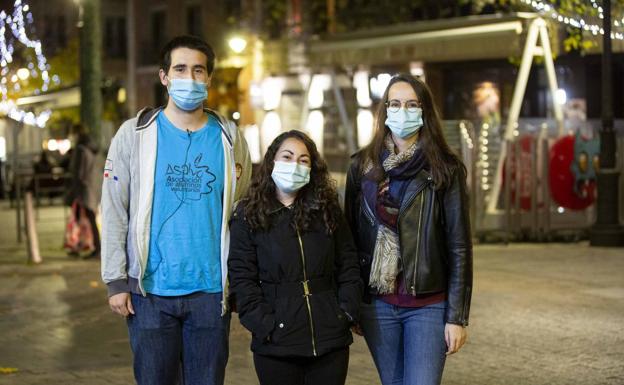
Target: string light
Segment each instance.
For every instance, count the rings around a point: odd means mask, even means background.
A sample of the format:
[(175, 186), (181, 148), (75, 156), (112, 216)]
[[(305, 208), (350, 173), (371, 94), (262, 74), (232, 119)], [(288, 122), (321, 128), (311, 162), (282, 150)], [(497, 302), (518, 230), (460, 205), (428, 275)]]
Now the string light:
[[(559, 13), (554, 6), (538, 0), (521, 0), (526, 4), (530, 6), (539, 13), (550, 15), (552, 19), (564, 24), (592, 33), (595, 36), (599, 34), (604, 35), (604, 30), (600, 25), (589, 23), (581, 17), (578, 18), (565, 16)], [(597, 10), (599, 19), (603, 19), (603, 8), (597, 4), (596, 0), (591, 0), (592, 7)], [(624, 33), (620, 32), (610, 32), (611, 39), (624, 40)], [(624, 17), (621, 22), (621, 23), (616, 20), (613, 27), (617, 28), (624, 24)]]
[(480, 165), (481, 173), (481, 186), (482, 190), (486, 191), (490, 189), (490, 184), (488, 166), (489, 168), (488, 155), (489, 150), (488, 147), (488, 141), (490, 124), (486, 123), (482, 123), (480, 133), (480, 137), (481, 147), (480, 145), (481, 154), (478, 161), (478, 165)]
[[(34, 20), (30, 11), (30, 6), (21, 0), (15, 0), (13, 14), (8, 14), (4, 11), (0, 11), (0, 63), (2, 79), (0, 85), (0, 113), (4, 114), (15, 120), (31, 125), (44, 127), (51, 114), (49, 110), (43, 111), (37, 115), (20, 109), (13, 100), (9, 99), (8, 94), (9, 89), (6, 75), (9, 73), (9, 66), (13, 61), (14, 46), (7, 40), (6, 35), (9, 31), (24, 46), (33, 50), (36, 56), (36, 63), (27, 63), (29, 75), (35, 78), (41, 76), (42, 86), (34, 91), (36, 95), (48, 91), (51, 80), (56, 84), (61, 83), (57, 75), (50, 76), (49, 71), (50, 67), (42, 50), (42, 44), (40, 40), (34, 40), (28, 37), (26, 30), (27, 25), (32, 25)], [(14, 75), (10, 78), (13, 90), (17, 91), (21, 89), (18, 77)], [(26, 13), (26, 21), (24, 16)]]
[(469, 149), (472, 149), (474, 146), (472, 139), (467, 129), (465, 122), (461, 121), (459, 125), (461, 133)]

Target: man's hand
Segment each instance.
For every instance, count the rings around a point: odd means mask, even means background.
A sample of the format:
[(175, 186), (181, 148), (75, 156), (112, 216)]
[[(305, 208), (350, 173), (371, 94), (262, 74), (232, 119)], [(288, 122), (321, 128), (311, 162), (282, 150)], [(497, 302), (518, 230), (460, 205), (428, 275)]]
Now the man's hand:
[(457, 352), (464, 344), (466, 342), (467, 334), (466, 328), (460, 325), (453, 324), (447, 323), (445, 326), (445, 339), (447, 347), (447, 355), (453, 354)]
[(120, 293), (109, 297), (109, 305), (112, 311), (122, 316), (126, 317), (130, 314), (135, 314), (131, 301), (130, 293)]

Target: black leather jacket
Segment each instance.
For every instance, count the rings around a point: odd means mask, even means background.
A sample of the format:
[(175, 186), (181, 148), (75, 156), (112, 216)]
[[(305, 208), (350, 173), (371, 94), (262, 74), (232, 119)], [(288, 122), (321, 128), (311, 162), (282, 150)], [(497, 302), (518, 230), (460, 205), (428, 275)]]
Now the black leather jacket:
[[(405, 287), (411, 295), (418, 295), (446, 291), (447, 298), (446, 322), (466, 326), (468, 322), (472, 288), (472, 247), (465, 170), (459, 165), (453, 172), (452, 184), (443, 189), (436, 189), (430, 173), (423, 169), (410, 182), (401, 203), (398, 223), (401, 252), (402, 272), (406, 280)], [(347, 175), (345, 198), (345, 212), (357, 246), (361, 272), (364, 283), (368, 286), (370, 272), (378, 225), (378, 221), (361, 193), (361, 178), (360, 162), (356, 154)], [(370, 286), (367, 295), (374, 294)], [(365, 302), (369, 300), (365, 295)]]

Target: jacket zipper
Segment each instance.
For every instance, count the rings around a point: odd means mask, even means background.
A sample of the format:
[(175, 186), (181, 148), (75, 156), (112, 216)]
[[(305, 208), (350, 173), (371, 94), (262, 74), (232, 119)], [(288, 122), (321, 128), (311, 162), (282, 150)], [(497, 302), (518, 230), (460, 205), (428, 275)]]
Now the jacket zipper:
[(317, 356), (315, 336), (314, 330), (314, 326), (310, 301), (309, 297), (310, 295), (307, 276), (306, 267), (305, 256), (301, 236), (299, 231), (297, 228), (297, 235), (299, 243), (302, 262), (303, 276), (304, 280), (302, 283), (304, 291), (304, 295), (306, 302), (310, 324), (311, 330), (311, 337), (313, 353), (314, 356)]
[[(419, 219), (417, 229), (417, 240), (416, 238), (417, 245), (415, 259), (416, 257), (415, 263), (414, 274), (412, 282), (416, 282), (416, 276), (418, 268), (419, 249), (420, 245), (421, 232), (422, 218), (424, 210), (423, 203), (424, 205), (424, 188), (422, 189), (419, 188), (420, 191), (412, 196), (402, 207), (406, 207), (405, 208), (402, 213), (399, 213), (399, 223), (407, 209), (418, 196), (420, 196), (420, 206)], [(416, 288), (410, 285), (409, 287), (415, 292)], [(428, 181), (429, 185), (432, 179), (429, 176)], [(424, 187), (426, 188), (426, 183)]]
[(369, 221), (372, 227), (373, 225), (374, 227), (374, 216), (372, 213), (372, 211), (369, 206), (367, 201), (363, 198), (364, 204), (364, 210), (365, 216)]
[[(416, 234), (417, 234), (416, 240), (417, 244), (416, 253), (415, 258), (416, 258), (413, 278), (412, 283), (416, 281), (416, 277), (418, 264), (419, 250), (421, 234), (421, 230), (422, 220), (424, 210), (423, 206), (424, 200), (424, 191), (421, 191), (420, 193), (411, 198), (409, 202), (405, 205), (406, 211), (416, 197), (420, 196), (420, 206), (419, 217)], [(409, 287), (415, 292), (415, 287), (410, 285)]]

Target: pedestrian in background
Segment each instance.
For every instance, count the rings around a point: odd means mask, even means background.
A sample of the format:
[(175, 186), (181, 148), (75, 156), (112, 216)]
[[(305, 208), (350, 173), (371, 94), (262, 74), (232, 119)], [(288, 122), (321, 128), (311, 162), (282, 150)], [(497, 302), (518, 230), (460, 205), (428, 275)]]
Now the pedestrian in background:
[(169, 97), (165, 108), (144, 109), (137, 118), (126, 121), (112, 140), (104, 170), (102, 278), (108, 287), (109, 305), (114, 312), (127, 318), (130, 342), (134, 357), (134, 374), (139, 385), (172, 385), (177, 383), (199, 385), (223, 385), (228, 356), (230, 317), (228, 308), (227, 261), (230, 237), (228, 224), (234, 203), (245, 191), (251, 174), (251, 163), (246, 143), (235, 124), (204, 106), (215, 65), (215, 55), (211, 46), (201, 39), (193, 36), (179, 36), (165, 44), (159, 74), (161, 84), (167, 89)]
[(472, 285), (472, 251), (466, 183), (466, 170), (460, 159), (452, 153), (444, 138), (439, 117), (429, 88), (420, 80), (410, 75), (397, 75), (391, 79), (376, 112), (376, 131), (371, 143), (355, 155), (348, 173), (344, 207), (357, 245), (362, 276), (367, 286), (359, 327), (355, 328), (364, 335), (383, 384), (435, 385), (440, 383), (446, 356), (457, 352), (466, 340)]
[[(72, 213), (69, 221), (75, 221), (75, 227), (68, 226), (68, 231), (74, 231), (73, 236), (66, 236), (66, 248), (71, 255), (76, 255), (86, 248), (92, 251), (85, 258), (100, 259), (101, 246), (99, 230), (96, 222), (102, 191), (102, 170), (104, 162), (97, 145), (83, 125), (77, 124), (72, 127), (70, 135), (75, 148), (72, 154), (69, 166), (69, 181), (65, 203), (72, 207)], [(85, 215), (89, 224), (79, 225)], [(76, 229), (81, 234), (76, 234)]]
[(312, 140), (302, 132), (293, 130), (280, 135), (272, 143), (245, 199), (241, 201), (231, 222), (232, 239), (229, 260), (230, 281), (241, 323), (252, 332), (251, 348), (254, 353), (254, 364), (261, 385), (302, 385), (306, 384), (341, 385), (345, 383), (352, 337), (348, 327), (357, 321), (362, 290), (356, 253), (348, 226), (341, 211), (336, 190), (325, 163)]

